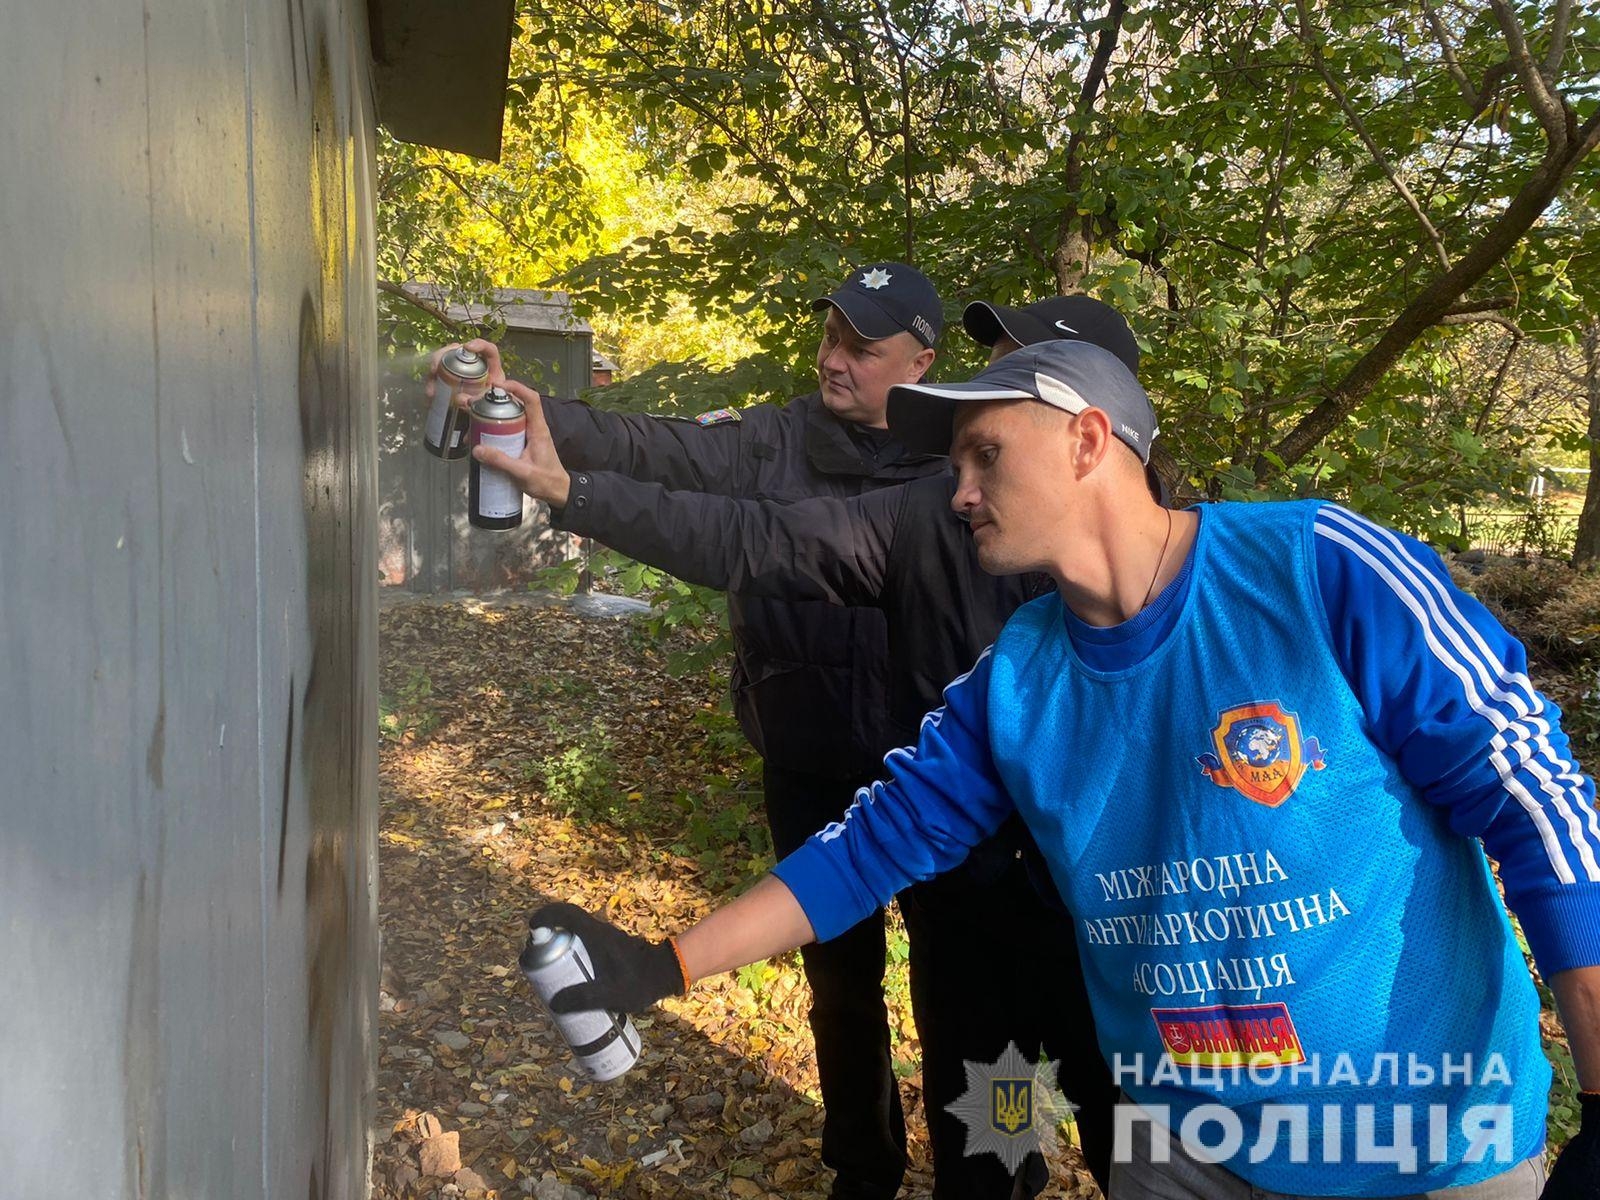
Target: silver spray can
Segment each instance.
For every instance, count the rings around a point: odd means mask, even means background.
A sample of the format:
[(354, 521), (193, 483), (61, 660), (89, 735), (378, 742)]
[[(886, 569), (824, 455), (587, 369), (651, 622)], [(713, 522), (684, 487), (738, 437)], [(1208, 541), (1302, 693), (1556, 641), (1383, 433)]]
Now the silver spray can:
[[(483, 465), (475, 457), (469, 464), (468, 487), (468, 520), (476, 528), (499, 530), (515, 529), (522, 524), (524, 494), (518, 481), (503, 471)], [(499, 387), (493, 387), (473, 402), (467, 446), (478, 444), (501, 451), (513, 458), (520, 457), (527, 446), (527, 417), (524, 405)]]
[[(596, 1081), (607, 1081), (622, 1075), (638, 1060), (641, 1050), (639, 1035), (627, 1014), (614, 1014), (599, 1009), (551, 1015), (581, 1068)], [(531, 929), (518, 964), (547, 1009), (551, 998), (568, 986), (594, 980), (592, 964), (581, 940), (565, 929), (538, 927)]]
[(461, 395), (473, 400), (487, 389), (488, 362), (474, 351), (456, 346), (443, 354), (436, 369), (435, 393), (425, 426), (424, 446), (431, 454), (446, 459), (458, 459), (466, 456), (470, 449), (467, 436), (470, 417), (456, 401)]

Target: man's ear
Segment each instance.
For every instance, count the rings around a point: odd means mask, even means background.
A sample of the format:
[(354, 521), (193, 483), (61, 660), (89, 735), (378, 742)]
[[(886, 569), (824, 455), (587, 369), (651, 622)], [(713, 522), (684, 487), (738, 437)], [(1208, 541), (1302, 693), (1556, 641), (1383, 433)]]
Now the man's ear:
[(1105, 460), (1114, 439), (1109, 417), (1103, 410), (1091, 407), (1077, 415), (1077, 444), (1074, 454), (1074, 465), (1080, 478), (1087, 476)]
[(930, 347), (923, 347), (910, 361), (907, 368), (907, 377), (905, 382), (912, 383), (920, 382), (930, 368), (936, 356), (936, 351)]

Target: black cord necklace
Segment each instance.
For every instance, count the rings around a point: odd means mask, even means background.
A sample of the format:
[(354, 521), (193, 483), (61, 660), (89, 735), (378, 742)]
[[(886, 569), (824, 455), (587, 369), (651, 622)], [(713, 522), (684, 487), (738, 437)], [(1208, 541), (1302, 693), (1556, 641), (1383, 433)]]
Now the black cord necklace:
[(1165, 511), (1167, 518), (1167, 527), (1166, 532), (1156, 566), (1143, 600), (1138, 611), (1142, 612), (1149, 604), (1167, 552), (1173, 525), (1172, 510), (1168, 507)]

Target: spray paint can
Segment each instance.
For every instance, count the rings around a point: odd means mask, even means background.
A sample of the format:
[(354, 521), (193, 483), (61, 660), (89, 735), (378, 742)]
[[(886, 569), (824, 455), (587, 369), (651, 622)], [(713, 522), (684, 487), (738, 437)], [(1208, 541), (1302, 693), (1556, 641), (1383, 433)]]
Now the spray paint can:
[[(514, 529), (522, 524), (524, 495), (518, 483), (503, 471), (484, 466), (475, 458), (470, 462), (468, 490), (469, 521), (474, 527), (497, 530)], [(469, 442), (500, 450), (513, 457), (521, 456), (527, 444), (527, 418), (523, 405), (499, 387), (493, 387), (473, 403)]]
[[(569, 1045), (578, 1064), (593, 1079), (604, 1082), (622, 1075), (638, 1060), (641, 1050), (639, 1037), (630, 1017), (601, 1010), (590, 1010), (552, 1015), (558, 1030)], [(518, 964), (547, 1009), (552, 997), (568, 986), (594, 979), (592, 964), (581, 940), (565, 929), (540, 927), (531, 929)]]
[(488, 362), (474, 351), (456, 346), (442, 354), (436, 370), (435, 394), (425, 425), (424, 447), (434, 456), (450, 460), (465, 457), (469, 452), (468, 434), (469, 416), (457, 403), (458, 396), (464, 395), (475, 399), (487, 386)]

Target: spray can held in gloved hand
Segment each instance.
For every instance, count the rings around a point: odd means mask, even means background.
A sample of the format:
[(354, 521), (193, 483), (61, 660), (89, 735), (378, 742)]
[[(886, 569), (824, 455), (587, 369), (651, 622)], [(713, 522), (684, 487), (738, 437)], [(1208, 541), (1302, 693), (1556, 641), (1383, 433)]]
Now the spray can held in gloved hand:
[[(557, 1028), (571, 1049), (579, 1066), (595, 1080), (604, 1082), (622, 1075), (638, 1060), (641, 1050), (638, 1034), (629, 1016), (596, 1009), (552, 1015)], [(519, 965), (547, 1009), (551, 998), (568, 986), (593, 980), (593, 966), (580, 939), (563, 928), (535, 927), (529, 931), (527, 942), (519, 958)]]
[(436, 370), (435, 393), (425, 425), (424, 447), (433, 455), (449, 460), (462, 458), (470, 452), (467, 438), (470, 416), (457, 404), (457, 397), (463, 395), (475, 400), (487, 387), (488, 362), (471, 349), (456, 346), (442, 354)]
[[(470, 524), (478, 528), (504, 530), (516, 528), (522, 523), (524, 494), (516, 480), (502, 471), (482, 465), (475, 457), (469, 465), (468, 499)], [(472, 424), (469, 442), (500, 450), (513, 457), (521, 456), (527, 444), (527, 419), (524, 406), (500, 387), (493, 387), (472, 405)]]

